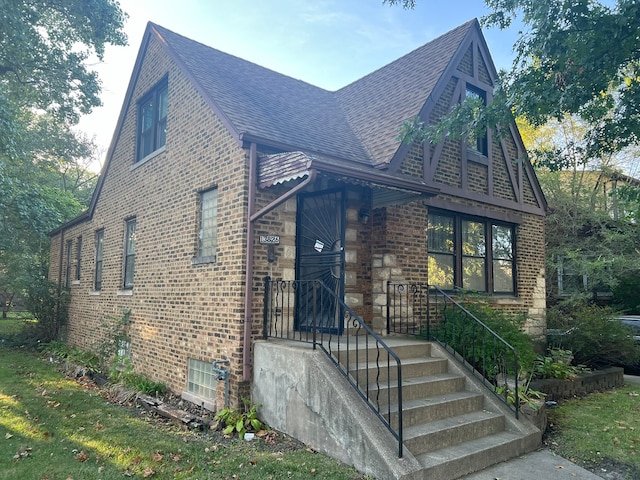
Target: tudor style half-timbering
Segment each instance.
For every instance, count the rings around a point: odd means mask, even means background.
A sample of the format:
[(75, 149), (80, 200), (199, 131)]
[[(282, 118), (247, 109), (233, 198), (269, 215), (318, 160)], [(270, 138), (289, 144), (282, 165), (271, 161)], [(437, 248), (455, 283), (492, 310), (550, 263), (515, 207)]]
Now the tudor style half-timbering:
[[(336, 92), (328, 92), (208, 47), (153, 24), (148, 25), (98, 186), (88, 211), (52, 233), (50, 277), (70, 290), (71, 299), (67, 338), (72, 345), (94, 349), (105, 337), (104, 322), (129, 312), (128, 343), (121, 348), (136, 370), (167, 383), (172, 390), (213, 407), (226, 399), (211, 362), (228, 371), (229, 401), (236, 406), (248, 393), (252, 375), (252, 345), (262, 334), (264, 276), (287, 281), (321, 280), (376, 331), (386, 335), (386, 282), (432, 283), (446, 290), (468, 289), (483, 293), (496, 307), (526, 314), (532, 335), (544, 334), (544, 199), (514, 124), (499, 135), (490, 130), (477, 138), (422, 145), (400, 143), (397, 130), (403, 122), (417, 116), (431, 124), (468, 95), (490, 102), (496, 74), (478, 24), (474, 19)], [(343, 319), (335, 313), (335, 305), (317, 304), (322, 329), (340, 334)], [(298, 308), (294, 329), (311, 328)]]

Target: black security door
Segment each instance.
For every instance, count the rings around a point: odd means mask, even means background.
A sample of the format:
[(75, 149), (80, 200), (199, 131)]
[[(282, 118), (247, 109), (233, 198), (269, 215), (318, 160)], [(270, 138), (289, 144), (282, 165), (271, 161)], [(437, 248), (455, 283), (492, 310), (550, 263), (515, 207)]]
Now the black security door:
[(303, 195), (298, 197), (297, 260), (297, 280), (300, 280), (296, 301), (296, 322), (299, 329), (306, 330), (313, 328), (313, 316), (316, 315), (316, 325), (322, 331), (341, 333), (343, 314), (341, 306), (335, 301), (335, 297), (322, 289), (313, 290), (312, 280), (319, 280), (341, 300), (344, 295), (344, 275), (343, 271), (344, 257), (344, 193), (340, 190)]

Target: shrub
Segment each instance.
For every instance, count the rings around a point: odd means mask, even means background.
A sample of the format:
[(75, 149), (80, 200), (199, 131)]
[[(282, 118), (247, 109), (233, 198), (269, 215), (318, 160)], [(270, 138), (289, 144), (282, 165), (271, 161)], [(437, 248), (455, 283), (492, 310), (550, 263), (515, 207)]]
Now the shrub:
[(613, 289), (613, 301), (615, 306), (629, 314), (640, 314), (640, 271), (636, 270), (630, 270), (617, 279), (618, 283)]
[[(502, 372), (493, 372), (488, 369), (500, 365), (501, 350), (487, 339), (479, 338), (480, 333), (474, 322), (470, 320), (463, 310), (455, 309), (446, 310), (444, 316), (445, 320), (444, 326), (439, 328), (436, 335), (461, 354), (463, 348), (472, 349), (467, 352), (467, 358), (471, 363), (489, 379)], [(536, 357), (533, 341), (522, 329), (525, 319), (524, 315), (516, 315), (494, 309), (481, 299), (475, 298), (463, 303), (465, 309), (488, 327), (514, 348), (517, 354), (521, 373), (531, 371)], [(504, 363), (509, 359), (502, 359)]]
[(640, 360), (640, 350), (635, 343), (630, 333), (629, 327), (611, 319), (618, 315), (616, 311), (608, 307), (601, 307), (594, 304), (575, 303), (563, 304), (549, 309), (547, 317), (549, 328), (557, 329), (566, 333), (552, 339), (554, 345), (561, 348), (572, 351), (574, 356), (573, 364), (582, 364), (592, 368), (614, 365), (636, 365)]

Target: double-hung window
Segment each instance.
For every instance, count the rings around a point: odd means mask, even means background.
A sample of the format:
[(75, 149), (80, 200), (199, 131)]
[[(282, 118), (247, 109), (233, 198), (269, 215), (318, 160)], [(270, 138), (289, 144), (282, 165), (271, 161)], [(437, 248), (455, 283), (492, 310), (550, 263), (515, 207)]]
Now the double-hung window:
[(128, 220), (126, 223), (125, 244), (124, 254), (125, 258), (124, 263), (124, 278), (123, 287), (126, 289), (132, 289), (134, 285), (134, 273), (136, 250), (136, 218)]
[(215, 261), (217, 242), (217, 221), (218, 199), (218, 190), (216, 188), (209, 190), (200, 193), (200, 227), (198, 239), (198, 259), (206, 261)]
[(103, 254), (104, 230), (97, 230), (95, 237), (95, 263), (94, 286), (94, 291), (100, 291), (102, 287)]
[(514, 226), (477, 218), (443, 213), (430, 213), (428, 221), (427, 243), (428, 253), (428, 282), (445, 290), (452, 290), (456, 288), (499, 294), (515, 294), (515, 282)]
[(148, 93), (141, 101), (138, 106), (138, 140), (136, 161), (140, 161), (157, 150), (165, 146), (166, 142), (167, 115), (168, 109), (168, 86), (166, 78)]

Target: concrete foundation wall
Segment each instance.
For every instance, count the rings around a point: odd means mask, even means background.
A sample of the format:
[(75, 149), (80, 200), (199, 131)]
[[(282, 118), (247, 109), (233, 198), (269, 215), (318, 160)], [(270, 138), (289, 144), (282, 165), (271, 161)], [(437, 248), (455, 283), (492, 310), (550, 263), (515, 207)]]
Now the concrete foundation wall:
[(340, 375), (325, 353), (320, 350), (313, 350), (311, 345), (305, 344), (280, 343), (271, 340), (256, 342), (254, 346), (254, 373), (252, 385), (252, 401), (261, 405), (258, 416), (272, 427), (296, 438), (313, 448), (353, 466), (360, 471), (376, 478), (394, 478), (407, 480), (416, 478), (421, 466), (406, 448), (403, 459), (398, 459), (398, 442), (365, 404), (345, 378)]

